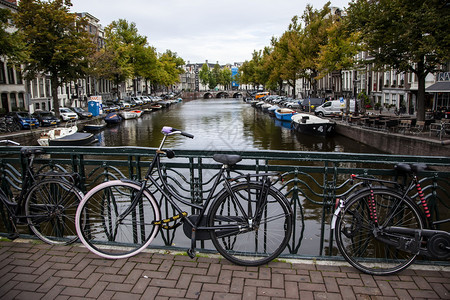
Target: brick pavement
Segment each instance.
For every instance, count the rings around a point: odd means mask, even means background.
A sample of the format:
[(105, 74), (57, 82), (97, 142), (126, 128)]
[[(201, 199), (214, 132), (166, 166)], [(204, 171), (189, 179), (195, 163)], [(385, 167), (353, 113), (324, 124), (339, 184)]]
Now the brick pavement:
[(324, 265), (312, 261), (308, 263), (275, 262), (259, 267), (248, 267), (236, 266), (221, 258), (199, 257), (193, 260), (184, 255), (153, 253), (142, 253), (126, 260), (106, 260), (92, 254), (78, 244), (71, 246), (52, 246), (31, 241), (19, 242), (0, 241), (0, 299), (127, 299), (246, 299), (425, 299), (450, 299), (450, 268), (441, 268), (435, 271), (411, 268), (397, 275), (386, 277), (375, 277), (363, 274), (350, 267), (332, 264)]

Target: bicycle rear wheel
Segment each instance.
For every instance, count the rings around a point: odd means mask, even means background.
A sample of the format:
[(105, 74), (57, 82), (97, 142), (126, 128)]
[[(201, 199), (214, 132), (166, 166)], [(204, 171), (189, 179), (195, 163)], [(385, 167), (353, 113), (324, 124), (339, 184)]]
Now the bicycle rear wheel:
[[(232, 188), (233, 196), (228, 191), (221, 194), (213, 204), (209, 213), (209, 226), (220, 227), (228, 226), (228, 229), (218, 229), (210, 231), (212, 242), (220, 254), (233, 263), (246, 266), (256, 266), (268, 263), (280, 255), (289, 241), (292, 231), (292, 222), (293, 214), (288, 202), (284, 196), (272, 187), (267, 192), (267, 197), (264, 205), (261, 205), (261, 196), (264, 192), (262, 183), (257, 182), (234, 184)], [(259, 208), (259, 218), (255, 218), (256, 212)]]
[(354, 198), (349, 200), (344, 209), (337, 218), (335, 232), (337, 245), (342, 255), (352, 266), (365, 273), (373, 275), (387, 275), (396, 273), (406, 268), (415, 260), (417, 251), (408, 251), (383, 242), (388, 241), (394, 244), (408, 243), (412, 245), (421, 245), (414, 240), (414, 236), (395, 233), (387, 233), (384, 228), (392, 226), (414, 229), (422, 229), (424, 225), (422, 213), (412, 201), (387, 188), (374, 188), (373, 192), (378, 224), (377, 226), (374, 221), (373, 209), (370, 209), (371, 193), (370, 189), (361, 192)]
[(78, 205), (83, 197), (83, 193), (73, 185), (65, 181), (54, 179), (49, 179), (40, 181), (32, 186), (26, 197), (25, 208), (25, 212), (29, 226), (36, 236), (46, 243), (66, 245), (75, 242), (78, 238), (75, 227), (75, 216)]
[[(135, 196), (140, 190), (140, 186), (136, 183), (129, 181), (114, 180), (102, 183), (89, 191), (83, 199), (78, 208), (76, 218), (76, 226), (79, 237), (81, 241), (89, 250), (98, 255), (110, 259), (116, 259), (130, 257), (140, 252), (150, 244), (158, 233), (159, 226), (151, 224), (154, 220), (160, 220), (160, 214), (159, 207), (151, 194), (145, 189), (136, 207), (122, 220), (118, 220), (120, 215), (126, 211), (130, 206)], [(85, 218), (84, 225), (82, 219)]]

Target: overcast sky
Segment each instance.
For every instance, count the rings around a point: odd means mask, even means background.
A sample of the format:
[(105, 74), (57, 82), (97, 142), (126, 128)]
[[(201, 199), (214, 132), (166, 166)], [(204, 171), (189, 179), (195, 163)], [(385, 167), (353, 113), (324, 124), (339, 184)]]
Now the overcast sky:
[[(225, 64), (250, 60), (254, 50), (259, 50), (270, 45), (271, 36), (279, 37), (287, 29), (292, 17), (296, 15), (301, 16), (307, 4), (311, 3), (315, 9), (320, 9), (327, 1), (321, 0), (176, 0), (72, 0), (72, 12), (87, 12), (99, 19), (101, 25), (105, 27), (113, 21), (120, 19), (125, 19), (136, 24), (139, 34), (147, 37), (149, 45), (156, 47), (158, 53), (163, 53), (168, 49), (176, 53), (187, 62), (196, 63), (203, 63), (206, 59), (211, 63)], [(348, 6), (348, 0), (331, 0), (332, 6), (343, 8)]]

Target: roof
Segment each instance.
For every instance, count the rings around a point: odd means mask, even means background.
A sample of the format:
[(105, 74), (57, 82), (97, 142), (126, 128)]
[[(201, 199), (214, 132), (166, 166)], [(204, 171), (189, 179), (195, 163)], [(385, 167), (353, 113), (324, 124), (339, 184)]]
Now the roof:
[(450, 93), (450, 81), (439, 81), (426, 88), (426, 92), (432, 93), (435, 92), (446, 92)]

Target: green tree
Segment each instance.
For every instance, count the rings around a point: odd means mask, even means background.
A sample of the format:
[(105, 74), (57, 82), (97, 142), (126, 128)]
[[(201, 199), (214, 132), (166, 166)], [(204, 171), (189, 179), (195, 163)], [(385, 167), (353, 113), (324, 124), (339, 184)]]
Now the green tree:
[(232, 73), (231, 69), (227, 68), (223, 68), (220, 72), (220, 77), (219, 84), (223, 85), (225, 89), (230, 88), (231, 82), (232, 84)]
[(427, 74), (435, 72), (440, 69), (441, 65), (450, 59), (450, 11), (445, 1), (439, 0), (357, 0), (351, 2), (347, 11), (349, 22), (349, 29), (360, 34), (363, 42), (375, 59), (371, 62), (380, 70), (387, 66), (401, 72), (413, 72), (417, 77), (418, 82), (417, 103), (417, 120), (425, 120), (425, 81)]
[(199, 72), (199, 79), (202, 84), (203, 85), (205, 86), (209, 84), (210, 72), (208, 65), (205, 62), (202, 66), (202, 67)]
[(94, 47), (89, 35), (85, 29), (86, 21), (69, 12), (71, 1), (67, 0), (42, 1), (38, 0), (21, 0), (18, 7), (18, 12), (15, 17), (15, 25), (22, 32), (26, 49), (27, 56), (22, 61), (25, 66), (25, 78), (29, 80), (34, 78), (39, 74), (50, 74), (53, 105), (56, 114), (59, 118), (59, 111), (58, 88), (65, 82), (69, 82), (85, 75), (89, 65), (88, 58), (93, 51)]
[(179, 76), (185, 71), (181, 68), (185, 63), (183, 59), (177, 56), (177, 53), (173, 52), (169, 50), (165, 50), (167, 51), (161, 55), (159, 59), (159, 65), (160, 79), (159, 83), (166, 87), (168, 87), (178, 82), (179, 82)]
[(337, 71), (339, 72), (341, 81), (341, 86), (343, 86), (342, 70), (348, 70), (355, 66), (356, 62), (357, 62), (355, 58), (358, 52), (362, 50), (360, 43), (360, 32), (348, 32), (342, 19), (339, 18), (334, 20), (334, 22), (331, 26), (327, 28), (328, 36), (327, 44), (320, 45), (320, 51), (316, 62), (317, 64), (318, 78), (321, 78), (327, 74)]
[(6, 57), (9, 60), (17, 62), (24, 59), (25, 52), (24, 45), (22, 39), (21, 32), (19, 31), (10, 32), (11, 28), (9, 21), (13, 17), (11, 11), (8, 9), (0, 9), (0, 56)]

